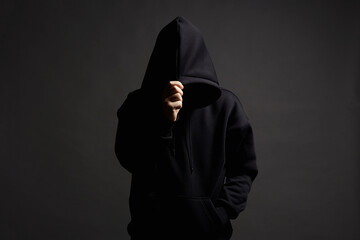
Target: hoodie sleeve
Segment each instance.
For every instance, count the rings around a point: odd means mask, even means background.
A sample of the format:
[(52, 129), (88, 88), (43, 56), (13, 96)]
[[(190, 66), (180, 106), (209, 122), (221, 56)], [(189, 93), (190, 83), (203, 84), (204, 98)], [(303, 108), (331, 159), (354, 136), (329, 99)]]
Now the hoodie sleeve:
[(143, 158), (141, 148), (145, 141), (146, 136), (141, 131), (143, 126), (139, 125), (139, 120), (137, 119), (139, 116), (136, 111), (136, 105), (135, 100), (130, 93), (125, 100), (117, 112), (118, 121), (115, 144), (115, 152), (118, 159), (121, 165), (127, 170), (131, 173), (135, 173), (136, 169), (141, 169), (141, 162), (145, 162)]
[(154, 155), (158, 156), (162, 152), (166, 152), (171, 149), (172, 145), (170, 143), (172, 140), (172, 129), (175, 122), (168, 120), (160, 111), (156, 111), (160, 108), (149, 106), (143, 106), (144, 104), (151, 105), (141, 93), (131, 92), (117, 112), (118, 121), (115, 144), (115, 150), (116, 156), (122, 166), (131, 173), (141, 172), (148, 173), (155, 165), (155, 160)]
[(219, 202), (220, 208), (217, 210), (225, 223), (227, 219), (235, 219), (245, 208), (248, 196), (252, 183), (257, 175), (258, 171), (257, 169), (252, 128), (238, 98), (236, 97), (235, 103), (230, 113), (227, 126), (226, 139), (226, 152), (225, 175), (226, 179), (219, 196)]
[(154, 165), (154, 158), (151, 157), (155, 149), (156, 143), (153, 132), (154, 130), (154, 118), (148, 116), (154, 116), (157, 114), (152, 110), (155, 109), (152, 103), (146, 100), (147, 97), (140, 90), (136, 90), (129, 93), (127, 97), (117, 112), (118, 121), (115, 144), (115, 151), (117, 158), (122, 166), (131, 173), (150, 173)]

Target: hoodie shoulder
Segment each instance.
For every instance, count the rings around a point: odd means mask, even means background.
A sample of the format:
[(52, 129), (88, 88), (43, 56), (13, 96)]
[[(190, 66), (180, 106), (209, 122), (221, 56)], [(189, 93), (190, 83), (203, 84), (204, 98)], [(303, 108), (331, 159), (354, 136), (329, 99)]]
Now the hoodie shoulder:
[(246, 113), (244, 107), (239, 98), (235, 93), (230, 90), (220, 87), (221, 91), (221, 96), (218, 101), (218, 104), (220, 104), (222, 108), (225, 108), (229, 114), (235, 114), (245, 120), (245, 119), (248, 120), (247, 114)]
[(238, 104), (242, 105), (240, 100), (238, 96), (230, 90), (226, 89), (222, 87), (220, 87), (221, 93), (221, 99), (227, 103), (230, 104)]
[(133, 110), (131, 109), (136, 109), (141, 101), (143, 101), (144, 97), (143, 91), (141, 89), (137, 89), (128, 93), (124, 101), (117, 111), (117, 115), (119, 116), (119, 112), (123, 109), (127, 109), (129, 111)]

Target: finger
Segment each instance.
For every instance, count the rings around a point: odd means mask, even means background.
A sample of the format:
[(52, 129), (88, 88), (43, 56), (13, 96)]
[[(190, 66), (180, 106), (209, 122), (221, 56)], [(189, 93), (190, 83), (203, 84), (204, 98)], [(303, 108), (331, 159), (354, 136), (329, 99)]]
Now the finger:
[(174, 102), (169, 102), (169, 106), (174, 109), (181, 109), (182, 107), (182, 102), (181, 101), (178, 101)]
[(181, 95), (179, 94), (181, 93), (176, 93), (167, 98), (168, 100), (173, 102), (178, 101), (183, 101), (183, 99)]
[(167, 91), (169, 92), (164, 91), (163, 93), (163, 97), (166, 98), (177, 93), (178, 93), (182, 96), (183, 95), (183, 91), (177, 86), (173, 86)]
[(168, 82), (167, 82), (163, 89), (162, 93), (163, 97), (167, 97), (169, 94), (170, 89), (174, 86), (173, 85), (171, 82), (172, 81)]
[(169, 95), (172, 95), (176, 93), (180, 93), (182, 97), (183, 93), (183, 91), (177, 86), (172, 86), (169, 90)]
[(180, 88), (176, 85), (172, 87), (177, 90), (175, 91), (181, 94), (182, 97), (183, 93), (183, 92), (181, 88)]
[(169, 83), (172, 85), (176, 85), (177, 86), (181, 89), (185, 88), (184, 87), (183, 84), (179, 81), (170, 81)]
[(183, 91), (181, 89), (185, 88), (184, 87), (181, 82), (177, 81), (169, 81), (165, 86), (162, 93), (162, 97), (163, 99), (166, 98), (171, 95), (177, 92), (180, 92), (182, 96), (183, 95)]
[(180, 101), (182, 102), (183, 100), (181, 96), (179, 95), (173, 95), (169, 97), (164, 100), (164, 102), (170, 102), (168, 103)]

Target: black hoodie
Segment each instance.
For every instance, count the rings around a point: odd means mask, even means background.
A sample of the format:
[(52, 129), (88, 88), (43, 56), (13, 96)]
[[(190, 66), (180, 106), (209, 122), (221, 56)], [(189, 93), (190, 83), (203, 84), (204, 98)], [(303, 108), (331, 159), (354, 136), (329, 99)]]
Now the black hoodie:
[[(215, 70), (201, 34), (193, 24), (183, 17), (177, 17), (160, 31), (143, 80), (141, 88), (130, 93), (118, 111), (118, 127), (116, 136), (115, 151), (119, 161), (132, 175), (130, 198), (131, 221), (128, 225), (128, 231), (133, 239), (229, 239), (232, 233), (230, 219), (234, 219), (244, 210), (251, 185), (257, 174), (257, 170), (252, 128), (238, 98), (230, 91), (219, 86)], [(183, 91), (183, 106), (179, 113), (176, 121), (168, 120), (162, 112), (161, 93), (166, 83), (173, 80), (180, 81), (185, 87)]]

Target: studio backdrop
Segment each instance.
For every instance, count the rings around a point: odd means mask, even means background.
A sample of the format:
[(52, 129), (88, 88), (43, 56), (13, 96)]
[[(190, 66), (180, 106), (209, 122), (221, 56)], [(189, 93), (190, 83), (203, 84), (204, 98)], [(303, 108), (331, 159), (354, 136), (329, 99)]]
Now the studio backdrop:
[(253, 127), (259, 174), (249, 195), (247, 207), (233, 223), (233, 240), (291, 239), (360, 240), (359, 148), (360, 144), (359, 13), (359, 4), (355, 1), (82, 1), (5, 1), (0, 4), (0, 104), (1, 108), (0, 127), (0, 179), (1, 185), (0, 240), (28, 240), (129, 239), (126, 228), (130, 218), (128, 203), (131, 176), (119, 163), (115, 155), (114, 148), (117, 120), (116, 112), (130, 92), (140, 87), (158, 32), (176, 16), (184, 16), (200, 29), (214, 64), (220, 85), (234, 92), (240, 99)]

